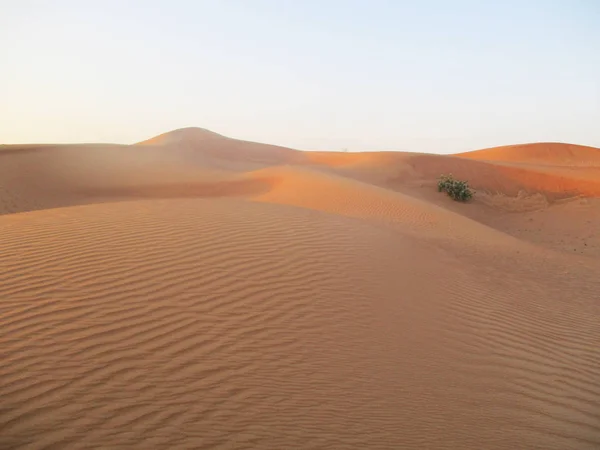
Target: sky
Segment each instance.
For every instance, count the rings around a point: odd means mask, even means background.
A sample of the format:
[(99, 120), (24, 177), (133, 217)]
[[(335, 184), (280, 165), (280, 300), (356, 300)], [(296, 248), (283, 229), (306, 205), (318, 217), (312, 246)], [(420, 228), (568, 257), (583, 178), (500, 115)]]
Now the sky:
[(448, 153), (526, 142), (557, 141), (600, 147), (600, 0), (451, 1), (355, 0), (129, 0), (0, 0), (0, 144), (94, 142), (133, 143), (176, 128), (199, 126), (231, 137), (310, 150), (391, 150)]

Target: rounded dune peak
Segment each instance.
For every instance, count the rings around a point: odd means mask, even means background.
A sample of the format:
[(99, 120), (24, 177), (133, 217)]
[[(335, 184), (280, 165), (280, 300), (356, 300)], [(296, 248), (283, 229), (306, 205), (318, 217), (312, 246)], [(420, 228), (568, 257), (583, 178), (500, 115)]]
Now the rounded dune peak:
[(523, 163), (530, 163), (550, 165), (581, 166), (593, 166), (600, 165), (600, 149), (594, 147), (564, 143), (554, 142), (542, 142), (540, 143), (530, 143), (495, 147), (458, 154), (454, 155), (464, 158), (492, 161)]
[(226, 139), (226, 137), (210, 130), (198, 127), (186, 127), (167, 132), (138, 143), (138, 145), (146, 145), (150, 144), (155, 145), (161, 145), (179, 143), (191, 143), (213, 139)]

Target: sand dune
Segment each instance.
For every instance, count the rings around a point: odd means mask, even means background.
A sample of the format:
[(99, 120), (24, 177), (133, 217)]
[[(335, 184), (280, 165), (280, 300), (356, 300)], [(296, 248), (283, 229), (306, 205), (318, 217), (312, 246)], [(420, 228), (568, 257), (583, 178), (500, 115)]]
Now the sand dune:
[(560, 143), (534, 143), (527, 144), (497, 147), (458, 154), (462, 157), (482, 160), (527, 163), (532, 163), (546, 165), (573, 166), (581, 166), (585, 167), (596, 166), (600, 166), (600, 149), (593, 147)]
[(219, 160), (223, 163), (227, 162), (235, 167), (241, 162), (246, 164), (245, 170), (251, 165), (256, 168), (265, 165), (299, 163), (305, 159), (305, 153), (289, 148), (240, 140), (229, 138), (201, 128), (183, 128), (163, 134), (137, 144), (143, 146), (162, 146), (177, 150), (184, 148), (191, 149), (197, 154), (199, 149), (203, 154)]
[(159, 145), (182, 144), (195, 144), (202, 141), (213, 140), (228, 139), (227, 137), (206, 129), (195, 127), (189, 127), (187, 128), (183, 128), (167, 132), (141, 142), (137, 143), (137, 145)]
[[(312, 153), (230, 139), (202, 129), (180, 129), (136, 145), (6, 146), (0, 150), (0, 314), (0, 448), (228, 448), (272, 448), (591, 449), (600, 448), (600, 284), (600, 243), (593, 233), (600, 218), (597, 169), (590, 151), (566, 146), (567, 157), (544, 157), (546, 149), (527, 153), (497, 150), (451, 156), (393, 153)], [(482, 189), (470, 204), (456, 204), (434, 189), (435, 177), (452, 171)], [(564, 187), (572, 187), (576, 200), (557, 201)]]
[(589, 164), (585, 166), (570, 164), (562, 166), (543, 164), (521, 164), (508, 160), (487, 160), (466, 154), (448, 156), (428, 154), (404, 153), (390, 153), (365, 153), (346, 156), (348, 154), (321, 154), (309, 155), (315, 164), (333, 168), (336, 172), (355, 177), (393, 189), (400, 188), (411, 182), (432, 182), (442, 173), (451, 173), (456, 177), (469, 180), (471, 186), (480, 191), (515, 196), (522, 192), (530, 194), (540, 193), (552, 200), (575, 197), (580, 195), (589, 196), (600, 196), (600, 165)]

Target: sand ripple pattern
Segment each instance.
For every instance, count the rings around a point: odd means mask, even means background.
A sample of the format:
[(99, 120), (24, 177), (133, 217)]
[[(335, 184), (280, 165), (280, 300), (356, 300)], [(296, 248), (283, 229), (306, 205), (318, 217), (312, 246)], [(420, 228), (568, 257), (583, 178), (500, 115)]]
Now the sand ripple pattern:
[(466, 260), (458, 248), (439, 246), (363, 220), (303, 208), (230, 199), (186, 199), (178, 200), (149, 200), (81, 206), (3, 216), (0, 226), (0, 449), (162, 448), (167, 449), (295, 449), (501, 448), (600, 449), (600, 307), (593, 279), (560, 277), (561, 264), (546, 260), (547, 277), (539, 280), (529, 268), (540, 261)]

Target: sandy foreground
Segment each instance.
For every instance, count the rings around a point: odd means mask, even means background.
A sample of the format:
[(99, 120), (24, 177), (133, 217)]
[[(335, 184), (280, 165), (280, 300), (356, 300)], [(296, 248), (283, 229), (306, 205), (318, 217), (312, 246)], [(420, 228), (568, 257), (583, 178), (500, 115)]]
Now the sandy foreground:
[[(536, 144), (498, 148), (451, 156), (408, 153), (343, 153), (307, 152), (231, 139), (200, 129), (181, 129), (136, 145), (60, 145), (0, 146), (0, 449), (247, 449), (600, 449), (600, 149), (564, 144)], [(446, 172), (467, 180), (477, 191), (473, 201), (462, 205), (435, 191), (436, 178)]]

